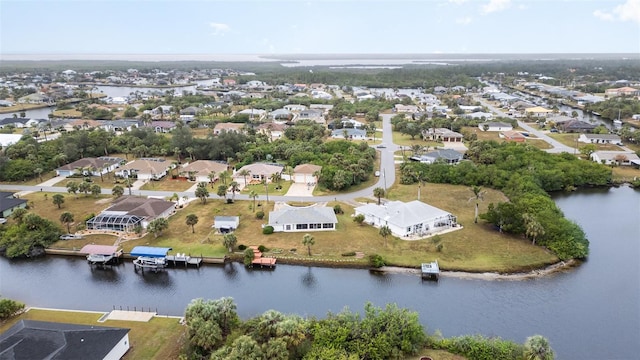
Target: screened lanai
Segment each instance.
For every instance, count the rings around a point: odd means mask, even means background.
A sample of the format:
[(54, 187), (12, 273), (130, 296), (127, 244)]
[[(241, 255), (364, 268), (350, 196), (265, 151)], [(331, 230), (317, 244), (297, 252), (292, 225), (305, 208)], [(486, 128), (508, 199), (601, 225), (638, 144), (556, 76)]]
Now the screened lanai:
[(116, 231), (133, 232), (135, 227), (141, 224), (143, 218), (135, 215), (125, 215), (105, 214), (101, 214), (87, 221), (87, 230), (105, 230)]

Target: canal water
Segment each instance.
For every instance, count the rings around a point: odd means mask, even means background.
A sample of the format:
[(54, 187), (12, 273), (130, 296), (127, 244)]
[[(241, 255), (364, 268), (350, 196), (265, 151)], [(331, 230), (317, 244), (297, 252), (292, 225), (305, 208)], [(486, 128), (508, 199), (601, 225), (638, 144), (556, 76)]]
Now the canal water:
[(626, 187), (575, 192), (569, 195), (558, 195), (554, 198), (566, 215), (583, 226), (591, 242), (590, 259), (575, 269), (536, 279), (489, 281), (444, 277), (438, 282), (422, 282), (418, 276), (399, 274), (376, 275), (365, 270), (318, 268), (279, 265), (274, 271), (247, 270), (240, 264), (204, 267), (199, 269), (171, 269), (162, 273), (135, 273), (130, 262), (110, 270), (93, 270), (81, 259), (53, 256), (32, 261), (11, 261), (0, 258), (0, 295), (19, 300), (33, 306), (103, 311), (115, 308), (157, 310), (160, 314), (181, 315), (190, 300), (198, 297), (214, 299), (226, 296), (232, 296), (238, 305), (238, 312), (244, 318), (256, 315), (270, 309), (310, 316), (324, 316), (328, 311), (337, 312), (347, 306), (354, 311), (361, 311), (365, 302), (369, 301), (379, 306), (392, 302), (417, 311), (423, 324), (431, 332), (439, 328), (445, 336), (479, 333), (523, 342), (528, 335), (542, 334), (548, 338), (560, 359), (637, 359), (640, 353), (640, 192)]

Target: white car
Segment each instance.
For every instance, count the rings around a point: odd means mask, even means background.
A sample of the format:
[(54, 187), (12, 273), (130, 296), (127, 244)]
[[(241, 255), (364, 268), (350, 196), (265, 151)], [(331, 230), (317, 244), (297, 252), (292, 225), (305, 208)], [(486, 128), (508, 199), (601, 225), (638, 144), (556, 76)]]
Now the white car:
[(380, 171), (375, 171), (374, 175), (377, 177), (381, 176), (380, 175)]

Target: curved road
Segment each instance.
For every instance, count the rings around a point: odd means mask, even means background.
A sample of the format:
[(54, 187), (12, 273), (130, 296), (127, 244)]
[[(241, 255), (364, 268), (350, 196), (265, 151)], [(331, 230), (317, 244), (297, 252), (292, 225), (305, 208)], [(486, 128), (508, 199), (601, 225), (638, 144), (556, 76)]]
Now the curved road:
[[(390, 120), (393, 114), (382, 114), (383, 124), (382, 144), (386, 144), (386, 148), (380, 148), (380, 171), (381, 175), (376, 184), (367, 188), (353, 192), (326, 196), (303, 197), (287, 196), (269, 196), (269, 201), (294, 201), (303, 202), (311, 200), (318, 202), (324, 202), (338, 200), (342, 201), (362, 197), (368, 197), (373, 195), (373, 191), (376, 187), (387, 188), (392, 186), (395, 181), (395, 173), (394, 152), (400, 148), (392, 142), (392, 128)], [(36, 192), (41, 190), (48, 192), (67, 193), (67, 187), (12, 185), (7, 185), (1, 184), (0, 191), (25, 191)], [(132, 195), (170, 197), (175, 193), (182, 197), (186, 196), (190, 198), (196, 197), (194, 192), (182, 192), (147, 190), (132, 190)], [(239, 200), (250, 200), (249, 195), (236, 194), (235, 198)], [(111, 194), (111, 189), (103, 188), (101, 194)], [(217, 195), (211, 193), (210, 198), (217, 198)], [(125, 195), (129, 193), (125, 188)]]

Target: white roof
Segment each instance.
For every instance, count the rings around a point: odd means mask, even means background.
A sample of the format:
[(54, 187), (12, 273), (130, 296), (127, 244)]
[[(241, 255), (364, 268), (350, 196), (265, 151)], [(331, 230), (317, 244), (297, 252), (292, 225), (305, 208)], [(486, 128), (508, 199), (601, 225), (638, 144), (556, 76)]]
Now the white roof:
[(269, 225), (297, 224), (324, 223), (337, 223), (338, 221), (333, 208), (321, 206), (299, 207), (286, 206), (280, 209), (269, 213)]
[(21, 139), (22, 135), (18, 134), (0, 134), (0, 145), (4, 147), (4, 146), (8, 146), (16, 143)]
[(398, 227), (406, 227), (425, 222), (426, 221), (438, 218), (445, 218), (452, 214), (445, 211), (417, 200), (406, 203), (399, 201), (391, 201), (383, 205), (369, 204), (358, 207), (355, 210), (360, 213), (367, 215), (376, 217)]

